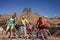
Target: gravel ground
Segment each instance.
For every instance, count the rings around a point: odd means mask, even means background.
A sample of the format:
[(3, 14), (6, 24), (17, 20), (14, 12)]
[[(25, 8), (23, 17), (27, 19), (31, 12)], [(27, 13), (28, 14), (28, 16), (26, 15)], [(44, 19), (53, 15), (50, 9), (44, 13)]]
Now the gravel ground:
[[(60, 40), (60, 38), (52, 37), (51, 36), (51, 40)], [(2, 34), (0, 31), (0, 40), (1, 40)], [(12, 40), (18, 40), (16, 38), (12, 38)], [(37, 38), (36, 38), (33, 40), (41, 40)], [(20, 38), (18, 39), (21, 40), (26, 40), (21, 38)], [(30, 39), (26, 39), (27, 40), (32, 40)], [(5, 35), (5, 32), (4, 33)], [(4, 40), (5, 40), (5, 39), (4, 38)], [(8, 40), (9, 40), (9, 39), (8, 38)]]

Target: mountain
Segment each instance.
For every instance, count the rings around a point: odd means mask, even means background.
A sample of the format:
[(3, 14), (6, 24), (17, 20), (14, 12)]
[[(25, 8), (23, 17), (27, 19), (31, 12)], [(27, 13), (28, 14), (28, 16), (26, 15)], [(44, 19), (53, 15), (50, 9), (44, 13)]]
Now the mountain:
[[(22, 14), (17, 17), (19, 19), (16, 21), (21, 21), (19, 20), (23, 17), (21, 16), (25, 16), (32, 24), (36, 24), (36, 20), (37, 21), (39, 16), (38, 13), (35, 13), (30, 10), (32, 9), (27, 9), (27, 8), (23, 10)], [(45, 22), (45, 23), (49, 23), (52, 24), (60, 22), (60, 19), (53, 18), (49, 18), (45, 16), (42, 16), (42, 17)]]
[(60, 19), (60, 16), (58, 16), (56, 17), (53, 18)]
[[(26, 7), (20, 15), (17, 15), (16, 19), (17, 17), (16, 22), (17, 23), (19, 24), (22, 17), (23, 16), (25, 16), (29, 21), (30, 22), (33, 24), (36, 24), (36, 20), (37, 21), (39, 16), (38, 13), (36, 13), (32, 12), (32, 10), (27, 8)], [(45, 22), (45, 23), (49, 23), (52, 24), (60, 22), (60, 19), (52, 18), (50, 18), (43, 16), (42, 17)], [(9, 15), (2, 15), (1, 17), (0, 15), (0, 20), (3, 20), (7, 21), (9, 17)], [(4, 22), (5, 21), (3, 21), (3, 22)]]

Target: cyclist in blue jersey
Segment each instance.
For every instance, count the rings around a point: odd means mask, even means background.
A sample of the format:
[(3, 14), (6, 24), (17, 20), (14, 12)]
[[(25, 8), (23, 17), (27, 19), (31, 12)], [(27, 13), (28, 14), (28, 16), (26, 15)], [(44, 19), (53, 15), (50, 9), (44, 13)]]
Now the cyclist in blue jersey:
[(12, 13), (10, 18), (9, 19), (7, 23), (6, 32), (5, 36), (6, 34), (7, 36), (8, 30), (10, 33), (10, 37), (13, 29), (14, 29), (15, 19), (16, 14), (14, 13)]

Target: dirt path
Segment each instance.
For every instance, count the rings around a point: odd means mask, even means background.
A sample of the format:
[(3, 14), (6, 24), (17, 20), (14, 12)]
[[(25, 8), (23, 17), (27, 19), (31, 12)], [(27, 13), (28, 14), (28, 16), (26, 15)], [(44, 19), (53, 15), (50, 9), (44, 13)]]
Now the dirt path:
[[(51, 40), (60, 40), (60, 38), (52, 37), (51, 36)], [(2, 34), (0, 31), (0, 40), (1, 40)], [(16, 38), (12, 38), (12, 40), (18, 40)], [(41, 39), (36, 38), (35, 40), (39, 40)], [(19, 38), (19, 40), (22, 40), (22, 38)], [(30, 40), (32, 39), (28, 39), (26, 40)], [(5, 34), (5, 33), (4, 32), (4, 34)], [(8, 40), (9, 40), (9, 39), (8, 38)], [(23, 38), (23, 40), (24, 40), (24, 39)]]

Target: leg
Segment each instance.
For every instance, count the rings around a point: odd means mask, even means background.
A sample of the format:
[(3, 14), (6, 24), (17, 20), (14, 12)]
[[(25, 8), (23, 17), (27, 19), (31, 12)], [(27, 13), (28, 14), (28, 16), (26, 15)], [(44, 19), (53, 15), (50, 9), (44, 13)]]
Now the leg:
[(24, 29), (22, 25), (21, 27), (21, 34), (20, 34), (23, 39), (24, 33)]
[(38, 33), (37, 31), (36, 36), (38, 39)]
[(21, 26), (21, 35), (23, 32), (23, 26)]
[(6, 36), (10, 28), (8, 27), (10, 26), (7, 26), (5, 36)]
[(25, 25), (24, 30), (25, 36), (27, 36), (26, 30), (27, 32), (26, 27)]
[(12, 32), (14, 28), (14, 25), (11, 26), (10, 34), (12, 37)]
[(7, 36), (6, 36), (10, 28), (10, 26), (7, 26), (5, 36), (4, 35), (5, 39), (6, 40), (7, 40)]

